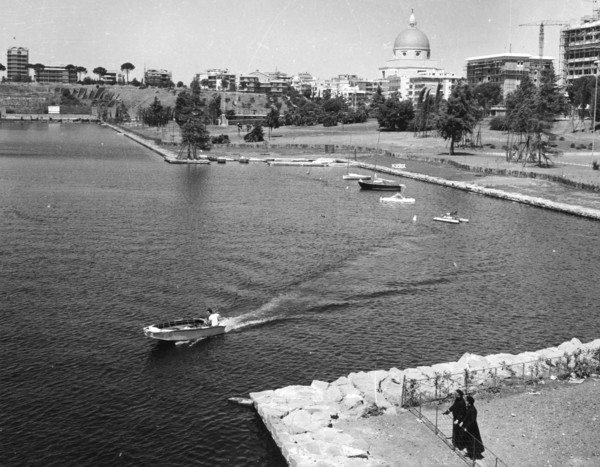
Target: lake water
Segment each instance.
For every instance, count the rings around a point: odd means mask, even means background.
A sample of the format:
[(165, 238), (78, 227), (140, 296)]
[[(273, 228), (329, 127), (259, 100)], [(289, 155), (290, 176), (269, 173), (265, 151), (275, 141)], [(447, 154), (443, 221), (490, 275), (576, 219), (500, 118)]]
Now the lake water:
[[(1, 123), (0, 130), (0, 255), (2, 412), (0, 465), (136, 465), (277, 466), (285, 463), (254, 410), (227, 402), (229, 397), (319, 380), (330, 381), (353, 372), (418, 366), (458, 360), (466, 351), (479, 354), (514, 353), (557, 345), (576, 336), (584, 342), (598, 338), (600, 292), (597, 222), (409, 180), (403, 181), (416, 205), (388, 206), (378, 203), (379, 192), (361, 192), (355, 182), (342, 180), (345, 168), (270, 167), (261, 163), (200, 166), (168, 165), (157, 155), (109, 129), (93, 125)], [(207, 307), (217, 308), (229, 321), (227, 334), (197, 342), (166, 346), (145, 338), (141, 327), (164, 320), (204, 315)], [(433, 222), (432, 217), (456, 209), (471, 222), (458, 225)]]

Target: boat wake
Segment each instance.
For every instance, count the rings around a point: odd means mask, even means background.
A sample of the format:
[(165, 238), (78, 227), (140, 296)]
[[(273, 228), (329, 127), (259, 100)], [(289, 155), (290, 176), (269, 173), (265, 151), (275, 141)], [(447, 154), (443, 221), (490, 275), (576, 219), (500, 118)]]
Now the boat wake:
[(225, 318), (223, 321), (226, 327), (226, 332), (237, 331), (245, 328), (252, 327), (279, 320), (286, 316), (285, 314), (280, 312), (284, 310), (284, 303), (293, 299), (292, 294), (286, 294), (274, 298), (257, 309), (243, 314), (239, 316)]

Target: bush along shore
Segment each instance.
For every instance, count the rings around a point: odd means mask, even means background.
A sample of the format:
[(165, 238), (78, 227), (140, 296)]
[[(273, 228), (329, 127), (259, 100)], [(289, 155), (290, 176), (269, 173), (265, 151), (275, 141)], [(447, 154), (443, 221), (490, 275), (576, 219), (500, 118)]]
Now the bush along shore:
[[(584, 344), (575, 338), (558, 346), (531, 352), (482, 356), (466, 353), (458, 361), (417, 368), (381, 370), (353, 373), (329, 383), (315, 380), (308, 386), (292, 386), (252, 393), (248, 396), (288, 463), (295, 466), (313, 465), (363, 465), (367, 466), (396, 465), (393, 460), (378, 457), (369, 453), (369, 444), (359, 436), (360, 430), (342, 430), (340, 426), (348, 426), (348, 422), (360, 425), (367, 417), (396, 415), (424, 401), (434, 402), (444, 400), (458, 388), (470, 393), (499, 391), (502, 386), (514, 384), (516, 379), (523, 384), (533, 381), (572, 378), (582, 378), (600, 373), (600, 339)], [(431, 443), (439, 442), (433, 434)]]

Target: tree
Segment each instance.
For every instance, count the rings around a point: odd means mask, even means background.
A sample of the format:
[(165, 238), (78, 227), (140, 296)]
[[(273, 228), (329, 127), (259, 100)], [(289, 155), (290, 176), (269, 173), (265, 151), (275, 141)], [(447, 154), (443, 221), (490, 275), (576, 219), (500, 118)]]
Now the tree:
[(244, 141), (247, 142), (260, 142), (264, 141), (264, 133), (262, 127), (260, 123), (255, 123), (253, 127), (250, 132), (247, 133), (244, 137)]
[(188, 120), (180, 126), (181, 137), (182, 139), (182, 152), (184, 147), (187, 148), (187, 158), (197, 158), (197, 149), (210, 149), (210, 135), (200, 118), (195, 117)]
[(381, 86), (378, 85), (376, 92), (373, 94), (368, 110), (370, 115), (377, 119), (380, 106), (384, 104), (386, 100), (383, 94)]
[(221, 96), (217, 93), (211, 100), (208, 107), (208, 117), (211, 123), (220, 118), (222, 113), (221, 106)]
[(492, 106), (499, 104), (502, 100), (502, 89), (498, 83), (487, 82), (476, 85), (473, 91), (473, 95), (479, 105), (484, 111), (486, 115), (488, 115)]
[(129, 62), (128, 62), (121, 64), (121, 71), (125, 71), (128, 85), (129, 83), (129, 72), (134, 70), (135, 68), (135, 66)]
[(403, 131), (407, 129), (409, 124), (414, 118), (414, 111), (412, 102), (408, 100), (402, 101), (393, 96), (385, 100), (384, 104), (379, 106), (377, 119), (378, 121), (379, 127), (391, 131)]
[(77, 66), (76, 69), (76, 71), (78, 75), (78, 80), (80, 81), (82, 80), (81, 75), (86, 74), (87, 74), (87, 70), (85, 67), (81, 66)]
[(478, 119), (477, 115), (476, 101), (474, 100), (472, 91), (469, 85), (463, 81), (456, 84), (448, 100), (442, 103), (440, 110), (436, 118), (436, 127), (442, 137), (446, 140), (450, 139), (450, 155), (455, 155), (454, 151), (455, 143), (460, 141), (463, 137), (472, 133)]
[(107, 74), (107, 70), (105, 68), (101, 67), (97, 67), (93, 69), (93, 73), (97, 75), (99, 80), (101, 80), (103, 76)]
[(550, 127), (555, 116), (566, 112), (567, 103), (556, 83), (556, 79), (553, 72), (543, 74), (540, 86), (536, 88), (527, 75), (524, 76), (518, 88), (506, 97), (507, 119), (509, 127), (509, 142), (507, 152), (507, 160), (530, 162), (537, 161), (540, 166), (544, 163), (548, 167), (549, 160), (548, 155), (549, 137), (543, 137)]
[(273, 128), (277, 128), (281, 125), (279, 124), (280, 112), (275, 108), (271, 108), (269, 112), (266, 117), (265, 122), (266, 125), (269, 129), (269, 138), (270, 140), (272, 130)]

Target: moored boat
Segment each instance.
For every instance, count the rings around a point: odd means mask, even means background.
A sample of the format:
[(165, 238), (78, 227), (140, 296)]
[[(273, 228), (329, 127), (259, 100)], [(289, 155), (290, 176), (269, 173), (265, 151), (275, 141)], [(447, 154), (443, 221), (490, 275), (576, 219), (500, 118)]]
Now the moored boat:
[(212, 327), (205, 318), (192, 318), (190, 319), (180, 319), (159, 324), (155, 324), (144, 327), (143, 331), (146, 337), (166, 341), (189, 341), (221, 334), (225, 333), (225, 326), (220, 323)]
[(447, 213), (441, 216), (435, 217), (434, 216), (433, 220), (441, 222), (451, 223), (455, 224), (464, 223), (468, 223), (470, 219), (462, 218), (458, 217), (456, 212), (451, 212), (453, 213)]
[(389, 203), (408, 204), (412, 204), (416, 203), (414, 198), (410, 198), (404, 197), (402, 193), (397, 193), (389, 197), (380, 197), (379, 201), (382, 203)]
[(367, 190), (388, 191), (396, 191), (401, 193), (404, 189), (405, 185), (401, 184), (397, 181), (384, 179), (376, 177), (372, 181), (364, 180), (358, 180), (358, 185), (359, 183), (361, 189)]
[(353, 173), (348, 173), (343, 175), (343, 179), (346, 180), (370, 180), (371, 176), (370, 175), (366, 175)]

